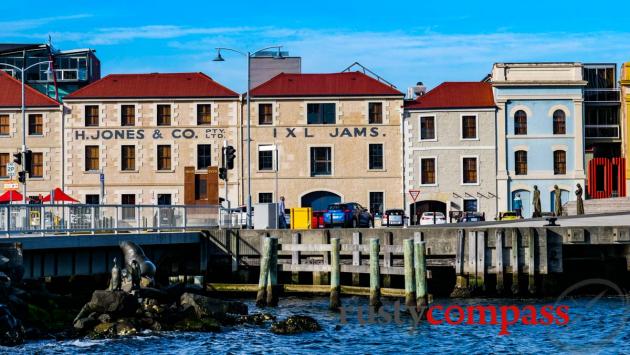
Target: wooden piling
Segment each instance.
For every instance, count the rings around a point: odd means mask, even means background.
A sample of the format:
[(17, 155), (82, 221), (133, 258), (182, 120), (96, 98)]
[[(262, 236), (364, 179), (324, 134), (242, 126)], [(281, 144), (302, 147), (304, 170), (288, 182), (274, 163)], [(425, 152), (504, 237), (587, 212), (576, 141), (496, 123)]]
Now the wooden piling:
[(503, 240), (504, 230), (498, 230), (495, 235), (496, 239), (495, 249), (496, 253), (496, 289), (498, 294), (502, 294), (504, 290), (504, 271), (503, 248)]
[(513, 228), (511, 234), (512, 242), (511, 255), (512, 277), (512, 283), (511, 290), (513, 295), (518, 295), (520, 290), (519, 283), (519, 247), (518, 228)]
[(404, 239), (403, 242), (404, 270), (405, 294), (405, 304), (407, 308), (416, 308), (416, 288), (414, 274), (414, 246), (413, 239)]
[(537, 290), (535, 282), (535, 264), (536, 254), (537, 248), (536, 250), (535, 235), (533, 229), (528, 229), (527, 233), (529, 248), (529, 254), (527, 259), (528, 267), (528, 277), (529, 282), (528, 286), (528, 290), (531, 294), (535, 294)]
[(340, 285), (340, 238), (331, 238), (331, 256), (330, 260), (331, 264), (330, 287), (330, 302), (329, 306), (331, 310), (338, 310), (340, 306), (341, 308), (340, 295), (341, 290)]
[(419, 310), (426, 307), (428, 303), (427, 284), (426, 259), (425, 242), (414, 242), (414, 262), (416, 285), (416, 304)]
[(267, 304), (266, 291), (269, 274), (270, 253), (271, 249), (271, 245), (270, 238), (267, 237), (263, 239), (262, 246), (262, 251), (260, 261), (260, 274), (259, 279), (258, 290), (256, 300), (256, 305), (259, 307), (265, 307)]
[[(294, 265), (299, 265), (300, 263), (300, 251), (292, 251), (291, 258), (291, 263)], [(291, 280), (293, 284), (299, 284), (300, 280), (299, 275), (300, 277), (300, 272), (298, 271), (293, 271), (291, 275)], [(301, 234), (299, 233), (293, 233), (292, 236), (292, 245), (296, 245), (300, 244), (301, 238)]]
[(477, 231), (469, 231), (468, 236), (468, 274), (471, 275), (471, 279), (469, 281), (469, 286), (471, 290), (475, 290), (478, 286), (476, 277), (477, 273)]
[(485, 293), (486, 289), (485, 281), (486, 277), (486, 260), (485, 256), (486, 246), (486, 231), (477, 231), (477, 259), (478, 257), (477, 266), (477, 277), (476, 275), (477, 282), (477, 286), (481, 288)]
[(464, 252), (465, 248), (464, 241), (464, 230), (459, 229), (457, 234), (456, 255), (455, 263), (456, 281), (456, 288), (463, 289), (468, 288), (468, 283), (464, 273)]
[[(361, 266), (361, 252), (357, 249), (352, 252), (352, 266)], [(352, 244), (357, 246), (361, 244), (361, 234), (358, 232), (352, 232)], [(360, 273), (352, 273), (352, 286), (360, 286)]]
[(380, 273), (379, 258), (380, 246), (378, 238), (371, 238), (370, 241), (370, 298), (369, 302), (371, 306), (375, 308), (379, 308), (382, 304), (380, 300), (381, 293), (380, 290)]
[(277, 275), (278, 253), (278, 238), (274, 237), (270, 238), (270, 245), (269, 266), (267, 290), (267, 305), (273, 307), (278, 306), (278, 280)]
[[(392, 252), (388, 249), (383, 252), (383, 265), (386, 269), (392, 267)], [(384, 237), (384, 245), (389, 246), (393, 245), (393, 234), (390, 232), (386, 232)], [(383, 274), (383, 288), (391, 288), (391, 274)]]

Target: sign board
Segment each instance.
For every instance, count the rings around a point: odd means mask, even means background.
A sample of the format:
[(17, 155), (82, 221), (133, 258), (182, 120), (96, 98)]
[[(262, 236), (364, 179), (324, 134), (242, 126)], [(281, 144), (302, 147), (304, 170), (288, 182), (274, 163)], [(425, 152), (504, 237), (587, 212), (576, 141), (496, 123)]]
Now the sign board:
[(16, 171), (17, 169), (16, 164), (12, 162), (8, 163), (7, 163), (6, 167), (7, 173), (8, 176), (12, 177), (16, 175), (17, 171)]
[(420, 190), (409, 190), (409, 194), (415, 203), (420, 193)]
[(100, 173), (99, 177), (99, 181), (102, 183), (105, 181), (105, 177), (104, 173)]
[(19, 185), (17, 181), (11, 180), (7, 181), (6, 180), (3, 184), (3, 189), (6, 191), (16, 191), (19, 189)]

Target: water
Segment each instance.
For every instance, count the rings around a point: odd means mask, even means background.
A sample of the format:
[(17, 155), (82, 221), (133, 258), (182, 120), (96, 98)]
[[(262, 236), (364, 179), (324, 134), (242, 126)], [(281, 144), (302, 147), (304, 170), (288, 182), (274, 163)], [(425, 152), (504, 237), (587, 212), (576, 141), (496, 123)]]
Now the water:
[[(72, 353), (152, 354), (255, 353), (271, 352), (288, 354), (305, 353), (334, 353), (338, 354), (435, 352), (479, 354), (504, 352), (513, 353), (561, 352), (582, 353), (630, 353), (630, 307), (626, 299), (619, 297), (584, 297), (561, 300), (560, 304), (569, 306), (569, 324), (562, 326), (524, 325), (520, 323), (509, 327), (510, 335), (499, 335), (501, 325), (433, 325), (423, 322), (415, 327), (409, 326), (413, 319), (405, 314), (400, 318), (405, 324), (388, 323), (360, 324), (357, 318), (357, 306), (362, 306), (366, 320), (366, 298), (351, 297), (341, 299), (347, 310), (347, 324), (340, 324), (340, 314), (327, 311), (328, 298), (283, 298), (278, 308), (269, 311), (281, 318), (294, 314), (308, 315), (317, 319), (323, 328), (321, 332), (289, 336), (281, 336), (270, 333), (268, 327), (245, 326), (225, 329), (222, 333), (179, 333), (175, 332), (149, 333), (129, 338), (109, 340), (73, 340), (60, 342), (48, 341), (30, 342), (16, 349), (0, 348), (0, 352), (49, 354)], [(453, 300), (439, 298), (434, 304), (445, 305), (515, 305), (522, 309), (525, 305), (532, 304), (539, 310), (542, 306), (556, 303), (555, 299), (537, 300), (487, 299)], [(393, 312), (395, 306), (392, 300), (385, 299), (385, 310)], [(250, 306), (250, 313), (258, 311), (251, 300), (243, 300)]]

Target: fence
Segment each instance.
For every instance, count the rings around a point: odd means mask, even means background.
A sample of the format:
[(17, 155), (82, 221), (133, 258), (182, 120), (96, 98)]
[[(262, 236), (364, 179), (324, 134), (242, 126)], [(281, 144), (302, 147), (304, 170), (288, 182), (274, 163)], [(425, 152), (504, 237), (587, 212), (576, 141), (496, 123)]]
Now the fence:
[(94, 233), (128, 231), (153, 231), (176, 230), (225, 227), (227, 228), (240, 227), (241, 218), (231, 218), (232, 214), (217, 205), (165, 205), (161, 206), (151, 205), (86, 205), (82, 204), (60, 205), (37, 205), (33, 204), (21, 205), (13, 204), (9, 205), (0, 205), (0, 233), (10, 234), (34, 233), (47, 234), (85, 232)]

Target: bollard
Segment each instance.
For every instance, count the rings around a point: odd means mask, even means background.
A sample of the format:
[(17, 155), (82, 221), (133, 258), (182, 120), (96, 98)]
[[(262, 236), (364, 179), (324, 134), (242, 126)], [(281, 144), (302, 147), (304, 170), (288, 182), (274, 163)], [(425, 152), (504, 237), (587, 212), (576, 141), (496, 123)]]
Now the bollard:
[(278, 286), (277, 273), (278, 251), (278, 238), (272, 236), (270, 239), (269, 258), (267, 292), (266, 299), (267, 297), (267, 305), (274, 307), (278, 305)]
[(330, 306), (329, 306), (331, 310), (337, 310), (341, 307), (340, 296), (340, 238), (331, 238), (331, 258), (330, 260), (331, 264), (330, 287), (331, 287), (330, 294)]
[(403, 242), (404, 265), (405, 299), (405, 304), (408, 309), (416, 307), (416, 288), (414, 274), (413, 239), (405, 239)]
[(269, 272), (269, 254), (271, 246), (270, 238), (265, 237), (263, 241), (262, 251), (260, 259), (260, 272), (258, 290), (256, 300), (256, 305), (259, 307), (266, 307), (266, 290)]
[(380, 308), (382, 304), (380, 300), (380, 278), (379, 257), (380, 247), (378, 238), (371, 238), (370, 243), (370, 305), (376, 309)]
[(416, 303), (418, 309), (424, 309), (427, 305), (427, 275), (426, 271), (425, 248), (425, 242), (416, 242), (414, 245), (414, 262), (416, 282)]

